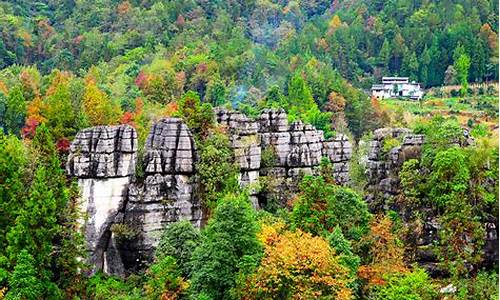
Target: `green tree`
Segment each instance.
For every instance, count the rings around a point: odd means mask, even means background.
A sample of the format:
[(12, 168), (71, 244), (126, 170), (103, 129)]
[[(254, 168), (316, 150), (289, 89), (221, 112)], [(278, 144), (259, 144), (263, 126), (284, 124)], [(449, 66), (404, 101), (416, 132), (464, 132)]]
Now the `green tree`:
[(352, 239), (359, 240), (363, 234), (367, 232), (370, 215), (365, 201), (355, 192), (348, 188), (335, 185), (327, 182), (321, 177), (305, 176), (300, 185), (300, 193), (294, 205), (292, 213), (292, 220), (294, 225), (307, 232), (317, 235), (325, 235), (339, 226), (348, 239)]
[(297, 73), (289, 80), (288, 86), (288, 106), (289, 113), (298, 117), (305, 113), (312, 108), (316, 106), (311, 91), (301, 74)]
[(453, 54), (454, 62), (454, 67), (457, 72), (457, 78), (462, 87), (461, 88), (461, 95), (463, 96), (467, 93), (468, 83), (469, 69), (471, 65), (470, 57), (467, 54), (463, 46), (459, 45), (455, 50)]
[(411, 53), (405, 55), (403, 59), (402, 71), (402, 75), (403, 74), (407, 76), (412, 80), (418, 80), (419, 63), (418, 62), (416, 54), (412, 51)]
[(227, 101), (226, 94), (227, 96), (226, 86), (224, 82), (222, 80), (218, 79), (213, 79), (207, 84), (207, 88), (205, 96), (207, 98), (204, 100), (210, 103), (215, 107), (220, 106), (226, 103)]
[(199, 188), (200, 198), (208, 209), (214, 209), (218, 200), (227, 193), (239, 190), (238, 177), (238, 168), (234, 161), (234, 154), (227, 136), (221, 133), (213, 133), (207, 137), (204, 141), (198, 143), (198, 147), (199, 159), (196, 163), (197, 174), (200, 181), (200, 190)]
[(192, 257), (192, 266), (191, 287), (193, 292), (198, 295), (203, 294), (212, 299), (236, 299), (232, 295), (232, 290), (236, 285), (236, 275), (240, 272), (244, 272), (251, 265), (256, 266), (262, 253), (262, 247), (256, 238), (258, 227), (254, 211), (249, 202), (248, 196), (242, 195), (236, 196), (228, 196), (219, 203), (202, 234), (202, 242), (195, 250)]
[(186, 124), (195, 135), (198, 139), (203, 139), (207, 137), (210, 129), (214, 127), (215, 121), (213, 110), (210, 104), (206, 103), (201, 104), (200, 98), (197, 92), (189, 91), (184, 94), (180, 101), (178, 103), (178, 113), (183, 119)]
[(22, 249), (17, 255), (15, 267), (9, 279), (9, 286), (10, 288), (6, 296), (6, 299), (19, 300), (35, 300), (42, 299), (44, 294), (43, 295), (44, 288), (42, 280), (39, 279), (39, 275), (37, 271), (37, 264), (33, 258), (26, 249)]
[(47, 118), (46, 124), (49, 129), (56, 140), (65, 137), (70, 137), (76, 134), (77, 125), (75, 114), (71, 100), (70, 90), (66, 84), (59, 84), (53, 94), (45, 99), (46, 108), (43, 114)]
[(5, 97), (0, 91), (0, 126), (3, 130), (4, 133), (10, 133), (18, 135), (20, 134), (20, 131), (24, 124), (26, 112), (26, 105), (21, 86), (17, 85), (11, 89), (7, 97)]
[(426, 272), (423, 269), (417, 268), (409, 273), (397, 273), (390, 276), (385, 285), (381, 285), (375, 289), (374, 293), (370, 295), (370, 299), (379, 300), (404, 300), (408, 299), (417, 300), (431, 300), (438, 299), (437, 287), (434, 285)]
[(164, 257), (169, 256), (173, 257), (182, 271), (183, 276), (187, 278), (190, 273), (190, 267), (189, 263), (193, 252), (200, 242), (201, 237), (199, 231), (188, 221), (178, 221), (167, 226), (163, 232), (160, 241), (156, 250), (155, 255), (158, 260), (162, 260)]

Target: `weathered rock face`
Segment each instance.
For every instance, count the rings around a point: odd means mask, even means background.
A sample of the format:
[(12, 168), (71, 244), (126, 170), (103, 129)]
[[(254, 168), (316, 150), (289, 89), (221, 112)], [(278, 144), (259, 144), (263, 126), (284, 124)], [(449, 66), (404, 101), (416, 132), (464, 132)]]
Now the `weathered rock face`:
[[(402, 207), (393, 202), (400, 193), (400, 185), (399, 172), (404, 162), (410, 159), (420, 159), (422, 147), (426, 136), (419, 134), (414, 134), (407, 128), (382, 128), (374, 131), (372, 140), (368, 142), (368, 153), (366, 159), (366, 172), (368, 179), (368, 185), (367, 189), (369, 196), (366, 198), (372, 209), (390, 209), (398, 211), (405, 222), (410, 221), (406, 219), (411, 213), (412, 208)], [(415, 242), (416, 252), (416, 260), (433, 276), (441, 276), (446, 275), (438, 266), (438, 259), (432, 249), (432, 245), (439, 241), (439, 233), (440, 228), (439, 215), (429, 207), (418, 207), (419, 212), (426, 216), (419, 230), (415, 230), (414, 235), (410, 238)], [(486, 230), (483, 265), (493, 266), (498, 262), (498, 220), (492, 220), (484, 224)], [(463, 139), (455, 141), (449, 146), (466, 146), (475, 142), (465, 130)], [(388, 139), (398, 140), (398, 146), (384, 150), (384, 145)], [(389, 203), (391, 207), (382, 207)]]
[[(100, 126), (82, 130), (73, 141), (67, 164), (67, 173), (78, 178), (84, 204), (81, 209), (89, 215), (85, 226), (87, 243), (90, 254), (90, 264), (94, 266), (93, 271), (102, 270), (107, 273), (121, 275), (141, 269), (152, 259), (153, 251), (159, 241), (162, 228), (167, 224), (182, 219), (190, 221), (199, 228), (205, 219), (200, 200), (197, 196), (196, 168), (197, 154), (193, 137), (189, 129), (179, 118), (160, 119), (151, 129), (142, 153), (138, 155), (136, 131), (128, 125), (114, 126)], [(226, 128), (234, 150), (235, 160), (240, 166), (240, 185), (249, 188), (255, 208), (266, 203), (261, 200), (270, 195), (261, 193), (257, 186), (264, 176), (279, 180), (276, 194), (285, 199), (287, 194), (282, 191), (295, 191), (300, 174), (315, 174), (323, 156), (333, 162), (334, 176), (340, 184), (348, 181), (348, 162), (351, 158), (352, 148), (348, 139), (343, 135), (324, 141), (323, 132), (299, 122), (288, 125), (287, 116), (283, 110), (267, 110), (255, 121), (240, 113), (219, 109), (216, 113), (217, 121)], [(273, 157), (264, 162), (262, 156), (265, 151)], [(136, 168), (137, 158), (141, 159), (140, 165)], [(135, 170), (142, 170), (140, 176)]]
[[(368, 182), (379, 190), (387, 194), (386, 196), (394, 195), (396, 191), (394, 190), (399, 181), (398, 176), (399, 169), (405, 161), (414, 158), (419, 158), (424, 139), (423, 135), (412, 134), (410, 130), (405, 128), (382, 128), (374, 131), (373, 138), (369, 143), (369, 150), (367, 158), (367, 170)], [(400, 145), (393, 148), (386, 152), (383, 151), (384, 147), (384, 141), (387, 139), (394, 139), (399, 140)]]
[(237, 162), (240, 168), (239, 182), (242, 187), (250, 186), (250, 194), (253, 205), (257, 208), (258, 204), (256, 196), (256, 187), (259, 177), (259, 170), (261, 166), (261, 148), (260, 137), (258, 133), (258, 123), (250, 119), (241, 113), (222, 109), (216, 110), (216, 119), (219, 124), (226, 127), (235, 156), (235, 162)]
[(154, 249), (158, 243), (161, 236), (161, 232), (165, 225), (182, 219), (191, 221), (195, 226), (200, 227), (203, 217), (201, 205), (195, 194), (196, 188), (196, 182), (194, 182), (196, 154), (195, 144), (191, 133), (185, 124), (180, 119), (174, 118), (161, 120), (153, 126), (148, 136), (145, 147), (144, 162), (145, 177), (143, 181), (136, 181), (130, 184), (128, 192), (128, 202), (121, 222), (133, 230), (135, 235), (120, 245), (125, 265), (128, 270), (140, 269), (144, 263), (150, 261)]
[[(102, 270), (109, 273), (123, 273), (123, 268), (120, 261), (116, 262), (114, 258), (117, 251), (111, 237), (111, 227), (120, 211), (122, 211), (126, 202), (127, 190), (135, 170), (137, 143), (137, 135), (135, 129), (126, 125), (119, 126), (100, 126), (86, 129), (78, 133), (71, 146), (71, 153), (68, 158), (67, 171), (70, 175), (78, 177), (78, 182), (82, 192), (82, 210), (89, 215), (85, 225), (85, 232), (89, 256), (89, 264), (94, 267), (92, 271)], [(110, 259), (114, 263), (109, 263)]]
[(341, 183), (346, 183), (348, 179), (348, 162), (352, 155), (352, 146), (345, 135), (337, 135), (334, 139), (324, 140), (323, 132), (301, 122), (295, 122), (289, 125), (286, 113), (282, 110), (265, 110), (256, 120), (252, 120), (240, 113), (221, 109), (216, 111), (217, 122), (227, 127), (235, 153), (235, 157), (240, 167), (240, 182), (242, 186), (259, 183), (259, 179), (265, 176), (268, 183), (270, 177), (274, 181), (273, 188), (274, 192), (272, 196), (267, 191), (257, 194), (255, 190), (251, 190), (252, 197), (255, 207), (265, 204), (268, 197), (277, 197), (279, 202), (284, 202), (290, 192), (295, 192), (300, 174), (314, 174), (323, 157), (328, 157), (333, 164), (334, 170), (333, 176)]

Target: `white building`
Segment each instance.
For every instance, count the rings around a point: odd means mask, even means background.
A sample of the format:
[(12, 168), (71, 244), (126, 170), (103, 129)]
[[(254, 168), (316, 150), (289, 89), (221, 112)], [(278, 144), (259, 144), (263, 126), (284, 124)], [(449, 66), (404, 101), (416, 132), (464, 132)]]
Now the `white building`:
[(373, 96), (380, 99), (391, 98), (408, 98), (414, 100), (420, 100), (423, 96), (423, 92), (421, 88), (419, 83), (412, 82), (410, 83), (408, 77), (382, 77), (382, 84), (374, 84), (371, 89), (372, 95)]

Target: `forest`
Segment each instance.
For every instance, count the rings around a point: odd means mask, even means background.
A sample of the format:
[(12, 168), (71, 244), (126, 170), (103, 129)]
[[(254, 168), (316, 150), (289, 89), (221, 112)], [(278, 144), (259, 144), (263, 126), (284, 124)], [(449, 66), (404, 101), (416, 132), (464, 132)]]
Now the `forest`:
[[(499, 206), (498, 85), (499, 76), (498, 1), (488, 0), (301, 0), (82, 0), (0, 1), (0, 300), (77, 299), (201, 299), (358, 299), (421, 300), (444, 299), (498, 299), (498, 210)], [(193, 193), (204, 216), (201, 225), (181, 218), (164, 224), (153, 252), (146, 257), (147, 262), (120, 275), (94, 269), (89, 257), (89, 242), (84, 223), (90, 218), (82, 208), (82, 182), (89, 178), (70, 176), (67, 162), (81, 153), (74, 146), (87, 128), (131, 128), (137, 136), (137, 159), (130, 179), (139, 186), (148, 185), (151, 133), (164, 118), (180, 120), (189, 130), (196, 152), (192, 180), (198, 188)], [(349, 180), (339, 182), (337, 164), (323, 155), (307, 175), (301, 171), (281, 182), (273, 174), (280, 158), (278, 149), (259, 144), (259, 183), (254, 187), (241, 185), (241, 169), (233, 133), (221, 120), (220, 109), (241, 113), (247, 123), (260, 122), (268, 111), (282, 111), (292, 137), (295, 123), (318, 131), (324, 139), (318, 142), (324, 148), (327, 141), (350, 141), (353, 151), (344, 163)], [(421, 101), (370, 98), (369, 89), (384, 76), (402, 76), (419, 83), (426, 93)], [(124, 222), (115, 222), (105, 231), (125, 249), (137, 239), (138, 233)], [(392, 174), (381, 180), (369, 163)], [(402, 159), (394, 169), (391, 161), (396, 149)], [(255, 133), (259, 140), (274, 132)], [(252, 199), (259, 198), (258, 210)]]

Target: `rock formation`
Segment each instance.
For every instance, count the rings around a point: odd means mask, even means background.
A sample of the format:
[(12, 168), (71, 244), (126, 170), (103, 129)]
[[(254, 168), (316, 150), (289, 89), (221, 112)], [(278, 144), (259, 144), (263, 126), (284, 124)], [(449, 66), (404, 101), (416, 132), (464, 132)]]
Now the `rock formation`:
[(255, 189), (251, 189), (252, 200), (256, 208), (265, 204), (270, 197), (275, 197), (281, 203), (285, 202), (289, 193), (296, 190), (297, 182), (301, 174), (314, 174), (321, 161), (322, 157), (326, 157), (332, 162), (334, 171), (333, 176), (339, 183), (346, 183), (348, 179), (348, 162), (352, 155), (352, 146), (346, 136), (338, 134), (334, 139), (325, 140), (322, 131), (316, 130), (313, 126), (297, 122), (288, 125), (288, 118), (284, 110), (264, 110), (256, 120), (252, 120), (240, 113), (219, 108), (216, 113), (218, 123), (227, 127), (235, 153), (235, 157), (240, 167), (240, 182), (242, 186), (257, 185), (262, 177), (268, 184), (271, 177), (273, 181), (272, 191), (267, 190), (257, 193)]
[(121, 261), (116, 261), (116, 246), (111, 237), (111, 227), (116, 217), (124, 208), (126, 201), (128, 188), (135, 171), (137, 144), (137, 135), (135, 129), (126, 125), (118, 126), (101, 126), (84, 129), (77, 134), (71, 146), (67, 164), (67, 172), (71, 175), (77, 177), (82, 196), (82, 211), (86, 212), (88, 218), (85, 223), (85, 233), (89, 255), (89, 264), (94, 267), (92, 271), (103, 270), (108, 273), (122, 273)]
[[(102, 270), (107, 273), (121, 275), (143, 268), (145, 264), (150, 261), (161, 234), (161, 230), (167, 224), (184, 218), (200, 228), (205, 218), (200, 200), (197, 196), (196, 167), (197, 154), (195, 144), (190, 130), (179, 118), (161, 119), (152, 127), (143, 150), (137, 148), (137, 135), (134, 128), (126, 125), (114, 126), (100, 126), (86, 129), (79, 132), (72, 144), (67, 164), (67, 174), (78, 178), (84, 204), (81, 209), (89, 215), (85, 227), (92, 271)], [(284, 110), (265, 110), (259, 118), (253, 120), (237, 112), (219, 109), (216, 113), (218, 123), (226, 128), (240, 169), (240, 185), (248, 188), (255, 208), (265, 204), (270, 194), (259, 189), (260, 179), (270, 177), (279, 181), (276, 194), (284, 200), (286, 195), (283, 191), (294, 191), (301, 174), (315, 174), (323, 156), (329, 158), (333, 167), (333, 176), (340, 183), (348, 182), (348, 164), (352, 151), (351, 142), (343, 135), (337, 135), (334, 139), (324, 140), (323, 132), (300, 122), (289, 124)], [(263, 153), (267, 153), (267, 160), (263, 161)]]
[[(369, 195), (366, 199), (372, 209), (390, 209), (398, 211), (406, 223), (407, 208), (396, 205), (393, 200), (400, 192), (400, 185), (399, 172), (404, 162), (410, 159), (419, 159), (426, 136), (419, 134), (414, 134), (407, 128), (381, 128), (373, 131), (373, 137), (368, 143), (368, 153), (365, 160), (368, 183), (367, 190)], [(443, 275), (438, 265), (438, 260), (431, 246), (440, 240), (438, 235), (440, 224), (438, 215), (429, 207), (422, 207), (418, 209), (427, 215), (422, 226), (422, 230), (413, 237), (416, 243), (416, 260), (432, 275)], [(484, 264), (495, 265), (498, 261), (498, 220), (492, 220), (485, 224), (486, 232), (484, 251)], [(466, 146), (475, 142), (465, 129), (463, 139), (455, 141), (449, 146)], [(387, 146), (392, 144), (387, 143), (389, 139), (397, 141), (397, 145), (391, 148)], [(391, 207), (380, 207), (389, 205)]]

